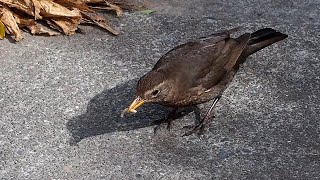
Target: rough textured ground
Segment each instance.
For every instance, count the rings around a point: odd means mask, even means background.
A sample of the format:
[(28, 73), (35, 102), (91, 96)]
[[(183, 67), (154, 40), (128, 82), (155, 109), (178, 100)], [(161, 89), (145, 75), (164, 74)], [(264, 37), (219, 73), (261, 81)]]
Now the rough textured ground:
[[(84, 27), (88, 35), (79, 34), (69, 37), (62, 36), (52, 38), (27, 36), (23, 42), (15, 44), (6, 39), (0, 42), (0, 88), (0, 179), (7, 179), (320, 179), (320, 142), (319, 107), (320, 97), (319, 48), (320, 26), (318, 20), (320, 1), (242, 1), (234, 5), (229, 1), (182, 1), (161, 1), (149, 0), (149, 6), (158, 10), (158, 14), (147, 16), (136, 14), (126, 14), (124, 18), (111, 22), (123, 32), (118, 38), (96, 28)], [(194, 112), (174, 122), (173, 132), (160, 131), (157, 135), (153, 135), (153, 121), (162, 118), (169, 110), (163, 107), (154, 105), (142, 107), (138, 113), (122, 120), (119, 115), (122, 109), (128, 105), (132, 99), (136, 80), (151, 68), (162, 54), (180, 43), (239, 25), (243, 26), (242, 32), (250, 32), (266, 26), (272, 27), (289, 35), (288, 39), (263, 50), (250, 57), (238, 73), (218, 105), (214, 121), (203, 136), (180, 137), (182, 132), (179, 128), (194, 122)]]

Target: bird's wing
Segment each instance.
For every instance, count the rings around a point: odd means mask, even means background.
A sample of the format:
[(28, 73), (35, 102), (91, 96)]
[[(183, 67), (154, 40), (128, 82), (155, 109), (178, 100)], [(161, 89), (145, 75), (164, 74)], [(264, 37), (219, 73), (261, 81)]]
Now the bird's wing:
[(247, 43), (250, 37), (250, 34), (245, 34), (237, 39), (232, 39), (228, 32), (221, 33), (196, 41), (183, 44), (173, 49), (164, 55), (156, 64), (152, 70), (161, 70), (167, 74), (167, 77), (174, 78), (175, 81), (179, 81), (177, 89), (179, 89), (179, 93), (189, 93), (187, 91), (191, 89), (200, 87), (204, 89), (209, 89), (219, 83), (226, 74), (236, 63)]
[(234, 66), (238, 60), (241, 54), (247, 45), (248, 42), (250, 37), (250, 34), (245, 34), (239, 37), (240, 38), (234, 39), (230, 38), (225, 40), (225, 42), (224, 46), (220, 49), (220, 53), (218, 57), (214, 60), (209, 72), (208, 72), (204, 78), (198, 79), (195, 85), (200, 85), (206, 89), (209, 89), (213, 87), (219, 83)]
[[(168, 66), (169, 64), (173, 64), (177, 63), (181, 64), (186, 63), (198, 61), (197, 65), (199, 60), (194, 58), (198, 58), (197, 55), (201, 55), (204, 57), (207, 53), (212, 54), (212, 53), (216, 48), (211, 48), (211, 51), (209, 51), (206, 49), (200, 49), (206, 47), (210, 48), (210, 47), (214, 47), (216, 43), (224, 40), (227, 38), (229, 38), (230, 34), (226, 32), (222, 32), (224, 33), (219, 33), (211, 35), (208, 37), (202, 38), (197, 41), (189, 42), (186, 43), (178, 46), (172, 49), (160, 58), (158, 62), (154, 66), (153, 70), (155, 70), (161, 67)], [(186, 59), (186, 57), (192, 55), (191, 56), (191, 57)], [(205, 52), (202, 51), (205, 50)]]
[(233, 46), (235, 47), (231, 50), (229, 59), (227, 63), (225, 64), (224, 69), (227, 71), (231, 70), (234, 66), (238, 60), (243, 51), (247, 45), (251, 35), (248, 33), (241, 35), (240, 37), (236, 39), (237, 44)]

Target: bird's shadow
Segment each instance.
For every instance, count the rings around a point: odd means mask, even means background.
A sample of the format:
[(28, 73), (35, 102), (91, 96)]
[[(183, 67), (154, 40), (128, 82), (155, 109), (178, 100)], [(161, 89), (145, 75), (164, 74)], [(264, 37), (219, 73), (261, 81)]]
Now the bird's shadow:
[[(155, 121), (165, 117), (169, 113), (171, 109), (160, 105), (153, 104), (149, 104), (141, 107), (136, 114), (130, 114), (122, 119), (120, 116), (122, 110), (127, 107), (131, 102), (134, 96), (137, 79), (135, 79), (122, 84), (117, 86), (111, 89), (107, 89), (98, 94), (91, 99), (87, 106), (87, 110), (84, 114), (74, 117), (67, 122), (67, 128), (71, 134), (71, 138), (70, 143), (74, 145), (79, 142), (83, 139), (89, 137), (113, 132), (118, 131), (125, 131), (132, 130), (145, 127), (153, 126)], [(186, 114), (191, 112), (193, 110), (189, 110)]]

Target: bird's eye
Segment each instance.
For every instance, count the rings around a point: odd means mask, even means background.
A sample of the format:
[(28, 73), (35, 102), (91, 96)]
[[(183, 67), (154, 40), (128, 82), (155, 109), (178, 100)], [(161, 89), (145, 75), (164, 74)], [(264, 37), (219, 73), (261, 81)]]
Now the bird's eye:
[(152, 93), (153, 96), (156, 96), (159, 92), (159, 90), (154, 90)]

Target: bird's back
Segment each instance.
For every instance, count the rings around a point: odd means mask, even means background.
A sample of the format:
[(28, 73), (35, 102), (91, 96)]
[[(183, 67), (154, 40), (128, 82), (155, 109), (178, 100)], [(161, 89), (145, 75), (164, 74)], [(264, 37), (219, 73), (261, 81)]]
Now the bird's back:
[[(160, 70), (166, 73), (168, 77), (173, 78), (177, 81), (179, 81), (179, 85), (180, 93), (193, 87), (201, 86), (208, 89), (218, 83), (232, 67), (232, 63), (228, 70), (225, 67), (231, 59), (235, 62), (238, 57), (231, 57), (234, 55), (234, 51), (241, 43), (231, 38), (227, 31), (223, 33), (219, 33), (208, 38), (202, 39), (195, 41), (186, 43), (175, 48), (170, 51), (163, 56), (156, 64), (152, 70)], [(241, 51), (243, 50), (244, 44), (242, 44)], [(247, 36), (246, 41), (250, 38)], [(237, 54), (241, 55), (241, 52)]]
[(153, 71), (160, 72), (165, 76), (164, 79), (168, 79), (174, 82), (174, 92), (168, 103), (167, 102), (162, 103), (173, 106), (183, 106), (202, 103), (207, 101), (222, 93), (232, 80), (234, 75), (239, 68), (239, 64), (243, 63), (247, 56), (261, 49), (287, 37), (288, 36), (269, 28), (265, 28), (251, 34), (247, 33), (242, 35), (236, 39), (230, 38), (230, 31), (214, 34), (209, 37), (186, 43), (176, 47), (161, 57), (152, 70)]

